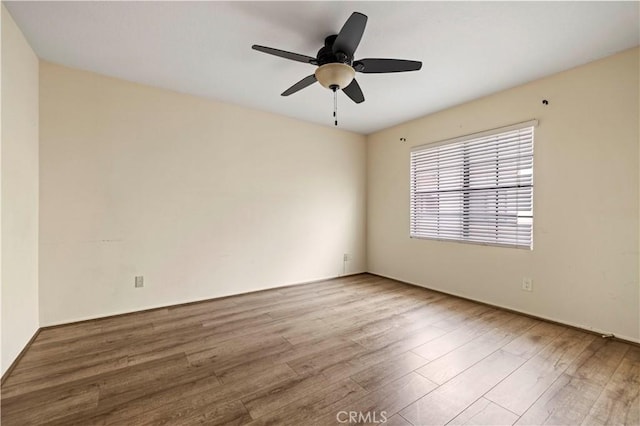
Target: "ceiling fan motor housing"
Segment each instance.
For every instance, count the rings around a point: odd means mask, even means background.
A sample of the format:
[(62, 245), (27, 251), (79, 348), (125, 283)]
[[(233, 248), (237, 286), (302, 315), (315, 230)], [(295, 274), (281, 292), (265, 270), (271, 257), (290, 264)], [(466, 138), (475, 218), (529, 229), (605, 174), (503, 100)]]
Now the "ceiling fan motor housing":
[(325, 38), (324, 45), (318, 52), (317, 56), (318, 66), (315, 72), (315, 77), (322, 86), (331, 90), (342, 89), (348, 86), (355, 76), (355, 71), (351, 66), (352, 59), (342, 52), (333, 52), (333, 45), (338, 35), (331, 35)]
[(353, 58), (350, 57), (345, 53), (339, 51), (334, 53), (333, 49), (333, 44), (338, 35), (331, 35), (325, 38), (324, 45), (317, 53), (317, 61), (319, 66), (329, 63), (333, 63), (337, 62), (346, 64), (351, 65)]

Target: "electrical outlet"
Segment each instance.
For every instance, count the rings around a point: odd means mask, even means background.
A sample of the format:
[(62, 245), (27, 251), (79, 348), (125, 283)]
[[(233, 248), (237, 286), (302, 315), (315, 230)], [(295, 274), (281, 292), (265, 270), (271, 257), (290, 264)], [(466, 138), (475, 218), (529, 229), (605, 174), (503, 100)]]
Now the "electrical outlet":
[(343, 255), (343, 259), (346, 263), (346, 261), (350, 261), (351, 259), (351, 255), (346, 253)]
[(144, 287), (144, 285), (143, 276), (136, 276), (135, 279), (135, 288), (140, 288)]
[(532, 292), (533, 290), (533, 281), (531, 277), (523, 277), (522, 282), (522, 290), (525, 291)]

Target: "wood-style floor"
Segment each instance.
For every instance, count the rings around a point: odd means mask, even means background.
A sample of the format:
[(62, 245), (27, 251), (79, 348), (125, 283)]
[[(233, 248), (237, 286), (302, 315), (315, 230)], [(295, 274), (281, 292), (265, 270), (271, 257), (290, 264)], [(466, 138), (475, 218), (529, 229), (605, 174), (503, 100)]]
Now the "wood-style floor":
[(640, 347), (618, 342), (371, 275), (358, 275), (329, 281), (272, 290), (43, 330), (1, 387), (2, 426), (44, 424), (85, 425), (174, 424), (329, 425), (352, 420), (383, 422), (387, 425), (534, 424), (640, 425)]

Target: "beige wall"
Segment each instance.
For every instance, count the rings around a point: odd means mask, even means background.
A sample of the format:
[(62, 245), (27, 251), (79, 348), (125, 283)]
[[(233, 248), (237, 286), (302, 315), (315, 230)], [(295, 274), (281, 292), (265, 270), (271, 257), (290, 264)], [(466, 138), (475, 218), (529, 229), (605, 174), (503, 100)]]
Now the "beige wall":
[[(43, 62), (40, 69), (41, 144), (40, 149), (41, 194), (40, 267), (40, 312), (43, 325), (59, 323), (203, 299), (360, 272), (365, 270), (365, 140), (363, 136), (256, 111), (144, 86)], [(135, 275), (144, 275), (145, 288), (134, 289)], [(353, 258), (344, 265), (342, 256), (347, 252)]]
[(3, 374), (39, 327), (38, 310), (38, 60), (3, 4), (1, 10), (1, 53), (2, 59), (1, 76), (1, 206), (1, 317), (2, 330), (1, 369)]
[[(631, 340), (640, 341), (640, 301), (638, 276), (639, 112), (639, 52), (638, 48), (370, 135), (368, 139), (368, 268), (371, 272), (587, 328), (612, 333)], [(409, 238), (409, 152), (413, 146), (533, 119), (541, 121), (535, 132), (534, 179), (534, 251)], [(522, 276), (532, 276), (534, 291), (530, 293), (521, 290)], [(541, 104), (542, 98), (550, 101), (546, 107)]]

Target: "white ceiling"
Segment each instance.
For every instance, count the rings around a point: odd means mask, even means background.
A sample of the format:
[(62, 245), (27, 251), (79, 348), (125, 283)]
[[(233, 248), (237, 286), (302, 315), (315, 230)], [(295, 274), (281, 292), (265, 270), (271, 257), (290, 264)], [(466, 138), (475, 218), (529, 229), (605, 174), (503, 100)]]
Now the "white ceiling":
[(38, 55), (45, 60), (133, 81), (241, 105), (332, 126), (332, 92), (316, 84), (286, 98), (279, 94), (297, 81), (314, 72), (315, 66), (286, 60), (254, 51), (249, 47), (258, 44), (315, 56), (325, 36), (336, 33), (354, 10), (369, 16), (366, 30), (355, 58), (380, 57), (420, 60), (424, 63), (421, 71), (401, 74), (358, 74), (357, 78), (367, 100), (358, 106), (343, 95), (338, 100), (339, 127), (365, 134), (603, 57), (640, 44), (639, 2), (135, 2), (4, 2)]

